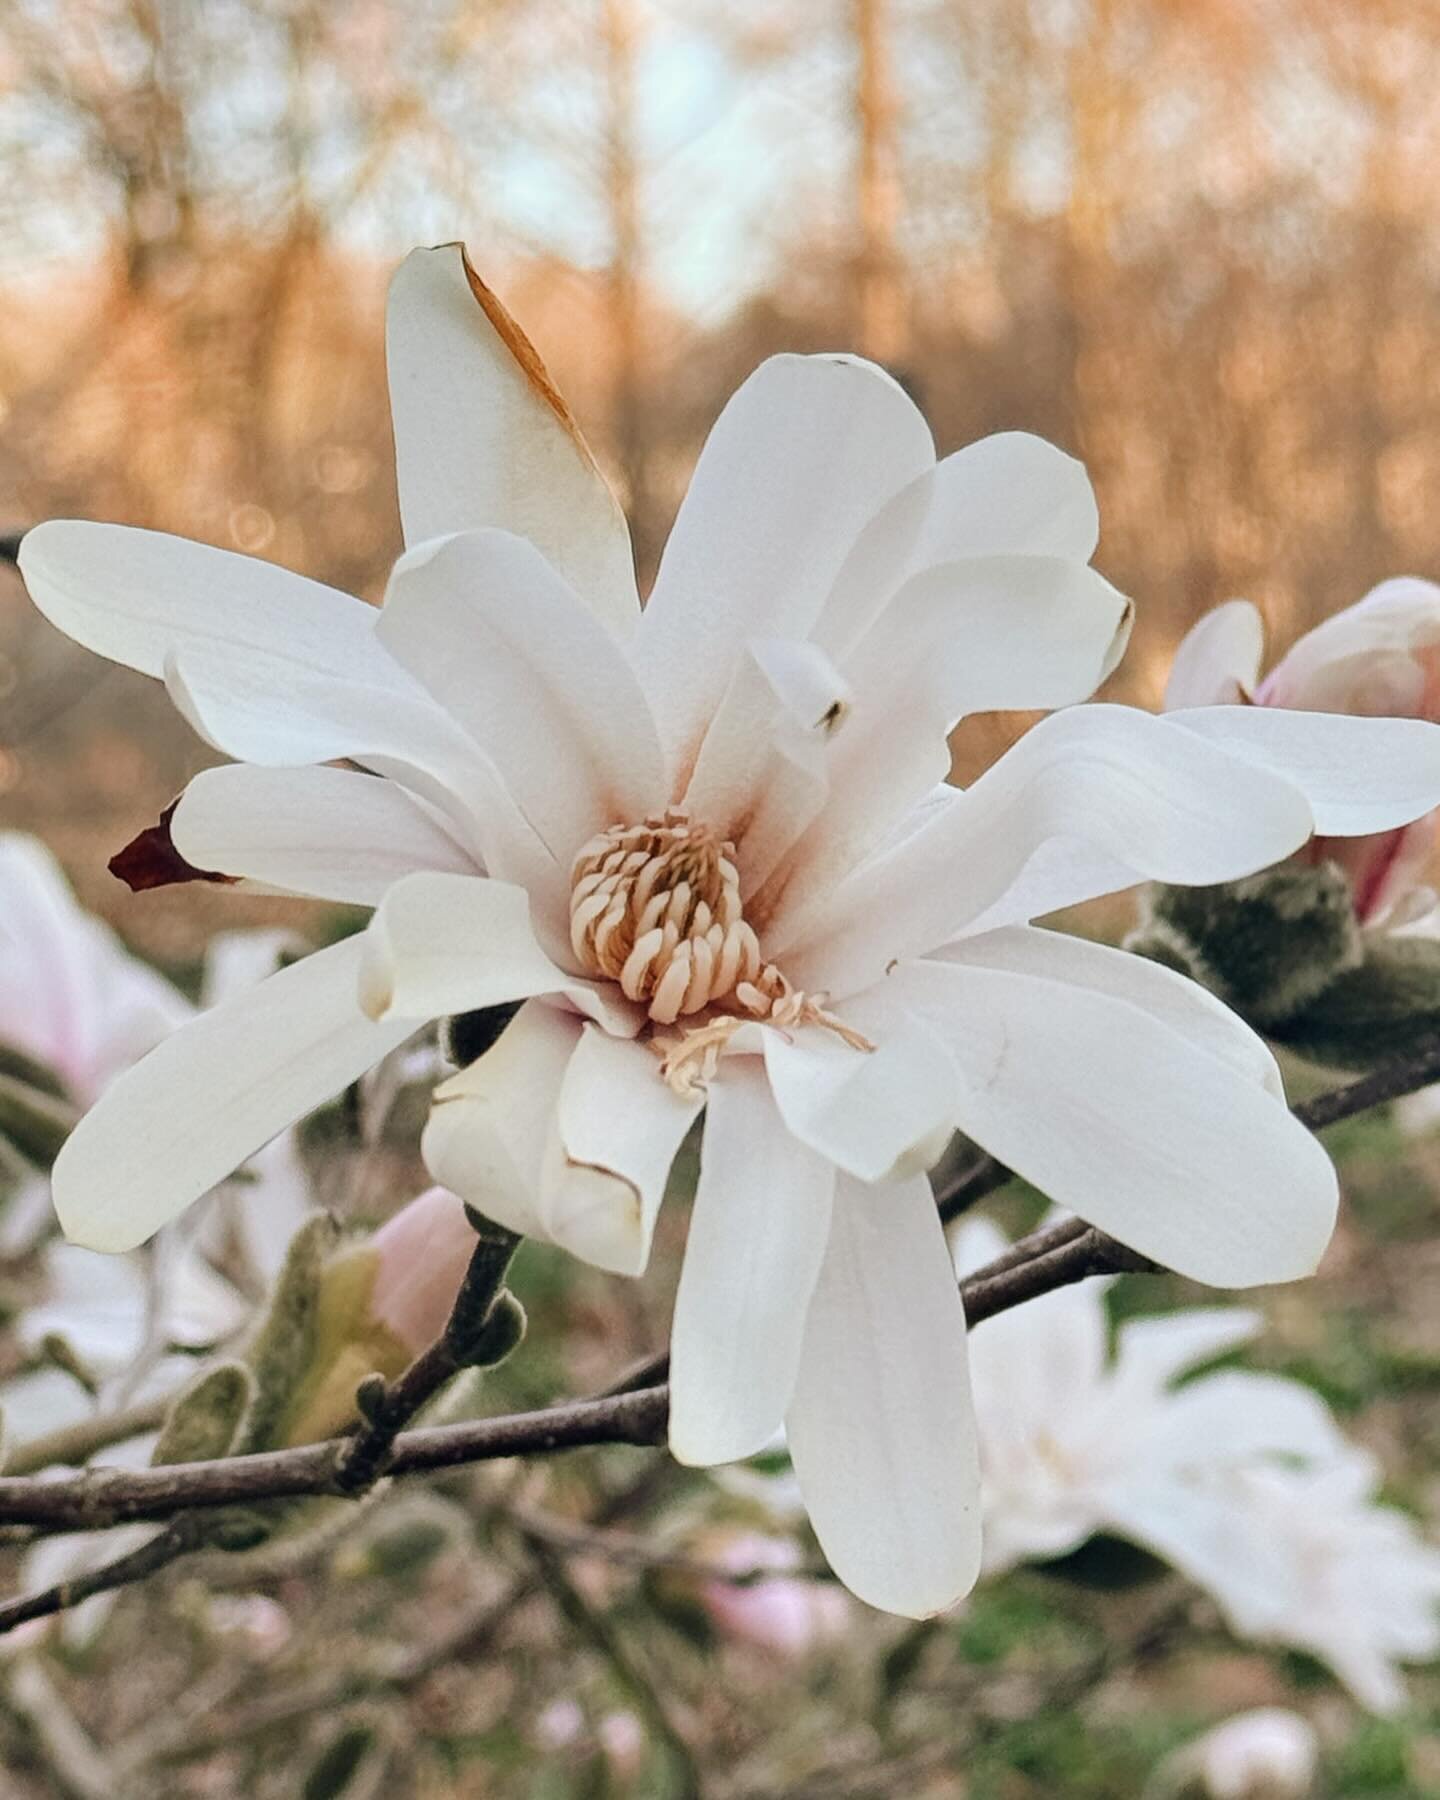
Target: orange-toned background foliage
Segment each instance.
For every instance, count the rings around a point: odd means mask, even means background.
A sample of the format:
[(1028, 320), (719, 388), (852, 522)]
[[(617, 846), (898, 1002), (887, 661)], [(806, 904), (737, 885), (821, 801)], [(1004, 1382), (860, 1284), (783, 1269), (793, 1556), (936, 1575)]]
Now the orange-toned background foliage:
[[(942, 451), (1000, 427), (1038, 430), (1086, 459), (1102, 500), (1101, 567), (1138, 601), (1140, 622), (1116, 691), (1153, 702), (1175, 637), (1207, 606), (1239, 592), (1263, 605), (1276, 645), (1389, 573), (1440, 573), (1440, 25), (1424, 0), (864, 0), (711, 6), (707, 0), (362, 0), (224, 0), (199, 8), (141, 0), (8, 0), (0, 25), (0, 531), (64, 513), (150, 524), (270, 558), (376, 599), (398, 542), (380, 342), (386, 274), (407, 243), (459, 236), (536, 340), (629, 502), (647, 578), (702, 434), (736, 381), (776, 348), (858, 347), (901, 374), (929, 412)], [(227, 902), (191, 892), (130, 905), (102, 870), (106, 855), (164, 805), (204, 755), (153, 684), (102, 666), (51, 632), (0, 572), (0, 819), (48, 837), (90, 900), (153, 955), (186, 960)], [(987, 756), (1013, 721), (962, 732), (961, 769)]]

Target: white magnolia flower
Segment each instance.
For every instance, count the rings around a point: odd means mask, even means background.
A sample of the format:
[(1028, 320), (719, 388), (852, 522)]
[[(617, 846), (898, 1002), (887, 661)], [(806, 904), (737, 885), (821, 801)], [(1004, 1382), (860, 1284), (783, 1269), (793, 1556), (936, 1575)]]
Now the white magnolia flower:
[(1375, 1500), (1381, 1476), (1371, 1457), (1353, 1449), (1348, 1456), (1294, 1468), (1279, 1462), (1193, 1469), (1186, 1480), (1174, 1484), (1164, 1507), (1150, 1506), (1130, 1531), (1211, 1593), (1238, 1636), (1303, 1649), (1327, 1664), (1362, 1704), (1378, 1714), (1402, 1710), (1407, 1699), (1400, 1663), (1440, 1657), (1440, 1550), (1428, 1543), (1408, 1516)]
[(210, 742), (240, 761), (192, 781), (173, 820), (175, 846), (193, 867), (377, 911), (365, 936), (311, 956), (162, 1044), (75, 1132), (55, 1169), (56, 1205), (73, 1237), (112, 1250), (140, 1241), (287, 1124), (356, 1077), (427, 1019), (525, 1000), (495, 1048), (439, 1090), (424, 1148), (434, 1178), (510, 1226), (621, 1272), (642, 1269), (673, 1154), (708, 1099), (701, 1174), (674, 1321), (672, 1449), (693, 1464), (749, 1455), (784, 1421), (817, 1532), (838, 1570), (862, 1597), (901, 1613), (929, 1613), (965, 1591), (979, 1562), (975, 1444), (965, 1379), (964, 1320), (922, 1162), (956, 1123), (1066, 1205), (1166, 1264), (1225, 1284), (1284, 1279), (1312, 1270), (1330, 1232), (1336, 1193), (1328, 1159), (1283, 1109), (1275, 1065), (1258, 1039), (1194, 986), (1137, 959), (1028, 928), (1036, 914), (1148, 878), (1207, 884), (1252, 873), (1324, 831), (1385, 829), (1440, 801), (1440, 744), (1424, 724), (1305, 719), (1260, 741), (1213, 742), (1216, 715), (1176, 723), (1105, 705), (1049, 718), (964, 794), (941, 788), (958, 717), (994, 707), (1060, 708), (1091, 693), (1124, 643), (1129, 606), (1087, 566), (1098, 536), (1094, 500), (1080, 465), (1031, 437), (1003, 434), (936, 463), (929, 429), (895, 381), (849, 356), (775, 357), (744, 383), (710, 434), (642, 615), (624, 519), (533, 351), (453, 246), (410, 256), (391, 289), (388, 347), (405, 552), (380, 611), (270, 565), (157, 534), (76, 522), (42, 525), (24, 540), (21, 567), (41, 610), (80, 643), (159, 678)]
[(135, 1062), (194, 1011), (165, 979), (129, 952), (112, 931), (80, 907), (55, 859), (40, 841), (18, 832), (0, 834), (0, 1047), (10, 1046), (57, 1075), (78, 1103), (92, 1103), (116, 1075)]
[[(970, 1356), (983, 1478), (986, 1570), (995, 1572), (1022, 1560), (1066, 1555), (1099, 1531), (1117, 1532), (1149, 1543), (1152, 1516), (1173, 1510), (1172, 1546), (1184, 1532), (1183, 1486), (1194, 1467), (1250, 1466), (1257, 1458), (1335, 1459), (1353, 1452), (1314, 1392), (1290, 1379), (1228, 1369), (1175, 1386), (1189, 1370), (1250, 1340), (1264, 1324), (1260, 1314), (1243, 1309), (1191, 1309), (1128, 1321), (1119, 1328), (1112, 1356), (1104, 1295), (1108, 1283), (1091, 1281), (1052, 1292), (987, 1321), (971, 1342)], [(1003, 1235), (987, 1220), (968, 1220), (953, 1234), (957, 1273), (971, 1273), (1009, 1247)]]
[[(1188, 1369), (1253, 1337), (1262, 1320), (1240, 1309), (1190, 1310), (1126, 1322), (1109, 1357), (1102, 1282), (1057, 1291), (985, 1323), (970, 1347), (984, 1484), (986, 1568), (995, 1571), (1025, 1559), (1064, 1555), (1098, 1531), (1115, 1533), (1152, 1550), (1211, 1593), (1240, 1637), (1301, 1648), (1324, 1660), (1365, 1706), (1392, 1711), (1405, 1699), (1396, 1663), (1440, 1654), (1440, 1557), (1403, 1514), (1374, 1502), (1379, 1476), (1373, 1460), (1346, 1438), (1317, 1394), (1292, 1380), (1229, 1368), (1174, 1386)], [(993, 1258), (1006, 1242), (987, 1222), (971, 1220), (956, 1234), (956, 1266), (966, 1272)]]

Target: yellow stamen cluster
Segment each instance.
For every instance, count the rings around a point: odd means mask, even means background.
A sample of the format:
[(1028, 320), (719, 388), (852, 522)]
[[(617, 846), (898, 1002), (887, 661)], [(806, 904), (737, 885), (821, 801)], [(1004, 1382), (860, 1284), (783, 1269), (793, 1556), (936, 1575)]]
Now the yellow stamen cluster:
[(672, 1035), (652, 1039), (664, 1078), (680, 1093), (689, 1095), (708, 1082), (730, 1037), (748, 1018), (786, 1027), (817, 1023), (860, 1051), (874, 1046), (823, 1008), (823, 996), (798, 993), (773, 963), (764, 963), (755, 929), (744, 919), (733, 846), (674, 808), (634, 826), (615, 826), (591, 839), (581, 850), (573, 866), (570, 925), (572, 947), (582, 966), (594, 975), (616, 981), (628, 999), (645, 1004), (651, 1020), (663, 1027), (708, 1011), (710, 1017)]
[(719, 841), (706, 826), (691, 826), (683, 813), (670, 810), (635, 827), (614, 827), (590, 840), (579, 853), (572, 872), (571, 939), (574, 952), (591, 972), (617, 981), (628, 999), (647, 1003), (649, 1017), (662, 1024), (696, 1013), (761, 973), (761, 956), (755, 932), (743, 918), (733, 846)]

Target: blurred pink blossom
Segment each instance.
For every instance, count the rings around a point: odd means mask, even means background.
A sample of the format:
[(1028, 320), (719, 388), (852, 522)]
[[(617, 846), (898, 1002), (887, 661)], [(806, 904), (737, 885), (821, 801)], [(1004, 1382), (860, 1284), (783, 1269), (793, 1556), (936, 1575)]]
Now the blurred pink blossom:
[(0, 1044), (7, 1044), (60, 1076), (74, 1100), (87, 1105), (121, 1072), (193, 1014), (194, 1008), (159, 974), (130, 953), (110, 929), (81, 909), (57, 861), (39, 840), (16, 832), (0, 834)]
[(784, 1657), (800, 1657), (843, 1633), (850, 1609), (846, 1595), (838, 1588), (793, 1573), (802, 1561), (798, 1546), (791, 1540), (774, 1538), (752, 1531), (736, 1531), (708, 1547), (707, 1560), (737, 1574), (754, 1569), (775, 1569), (776, 1577), (744, 1585), (719, 1579), (702, 1582), (698, 1597), (709, 1620), (721, 1637), (753, 1645)]

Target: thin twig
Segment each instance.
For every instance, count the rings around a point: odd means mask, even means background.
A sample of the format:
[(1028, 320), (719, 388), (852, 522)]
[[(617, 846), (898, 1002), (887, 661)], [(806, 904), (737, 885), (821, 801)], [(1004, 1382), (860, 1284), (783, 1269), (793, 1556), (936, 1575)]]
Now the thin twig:
[(1385, 1065), (1348, 1084), (1329, 1090), (1292, 1106), (1293, 1115), (1311, 1131), (1318, 1132), (1330, 1125), (1389, 1101), (1406, 1096), (1440, 1079), (1440, 1039), (1423, 1051)]
[(469, 1361), (492, 1318), (519, 1241), (517, 1235), (472, 1213), (478, 1241), (444, 1332), (391, 1384), (376, 1380), (375, 1388), (361, 1391), (365, 1421), (339, 1459), (333, 1476), (338, 1492), (359, 1494), (372, 1486), (392, 1460), (398, 1435)]
[(150, 1577), (193, 1550), (201, 1538), (194, 1521), (182, 1519), (139, 1546), (96, 1569), (62, 1581), (49, 1588), (0, 1605), (0, 1634), (7, 1633), (20, 1625), (67, 1610), (95, 1596)]
[(943, 1224), (948, 1225), (988, 1195), (1016, 1178), (1013, 1171), (988, 1153), (981, 1152), (976, 1160), (936, 1190), (936, 1201)]
[[(0, 1478), (0, 1524), (28, 1524), (88, 1530), (136, 1520), (163, 1519), (178, 1511), (290, 1498), (346, 1494), (339, 1472), (353, 1440), (337, 1439), (291, 1449), (134, 1471), (100, 1468), (57, 1479)], [(656, 1445), (664, 1439), (668, 1391), (662, 1387), (621, 1396), (569, 1402), (535, 1411), (404, 1432), (396, 1438), (387, 1472), (392, 1475), (427, 1473), (505, 1457), (544, 1454), (595, 1444)]]

